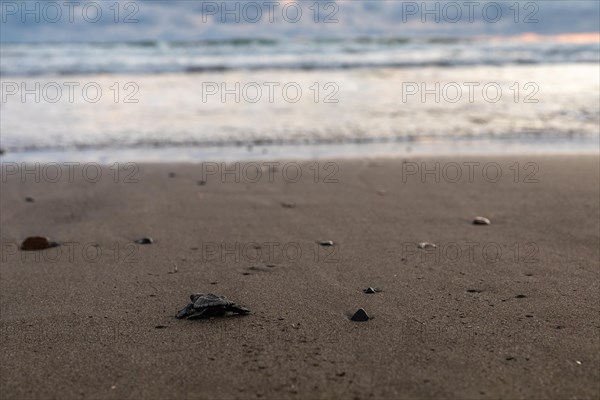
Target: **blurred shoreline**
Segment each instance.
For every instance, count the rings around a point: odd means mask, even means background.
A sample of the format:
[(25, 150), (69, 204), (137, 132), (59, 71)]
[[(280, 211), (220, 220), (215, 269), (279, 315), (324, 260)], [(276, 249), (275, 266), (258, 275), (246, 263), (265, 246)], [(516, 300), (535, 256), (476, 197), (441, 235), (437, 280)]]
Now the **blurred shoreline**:
[[(77, 151), (104, 153), (120, 149), (134, 159), (146, 158), (148, 150), (162, 153), (160, 160), (173, 158), (170, 147), (201, 156), (224, 149), (245, 157), (247, 147), (266, 148), (269, 153), (280, 153), (280, 158), (294, 158), (298, 152), (310, 154), (336, 146), (344, 147), (339, 155), (356, 145), (363, 145), (361, 155), (382, 147), (398, 147), (392, 153), (402, 153), (407, 146), (420, 147), (434, 142), (433, 154), (439, 147), (461, 151), (459, 144), (474, 147), (481, 152), (509, 149), (520, 142), (532, 151), (539, 147), (551, 152), (575, 147), (575, 153), (588, 146), (598, 149), (600, 117), (600, 75), (598, 65), (564, 64), (563, 65), (400, 69), (393, 68), (328, 72), (325, 76), (321, 71), (229, 71), (221, 73), (199, 74), (76, 76), (59, 79), (1, 80), (3, 85), (12, 85), (13, 92), (2, 104), (2, 136), (0, 146), (7, 154), (22, 153), (29, 158), (47, 152), (64, 159), (66, 151), (77, 158)], [(63, 96), (54, 101), (58, 89)]]
[(589, 153), (588, 147), (598, 148), (600, 117), (600, 74), (598, 44), (584, 35), (547, 38), (529, 34), (517, 39), (399, 38), (319, 39), (288, 41), (254, 39), (218, 41), (178, 42), (21, 44), (1, 45), (2, 123), (1, 147), (7, 154), (3, 159), (100, 159), (129, 157), (134, 160), (165, 161), (193, 161), (199, 158), (224, 159), (287, 158), (399, 155), (413, 151), (431, 155), (464, 151), (480, 153), (515, 151), (526, 153)]
[(193, 146), (184, 145), (177, 146), (134, 148), (119, 148), (44, 150), (5, 152), (0, 158), (0, 163), (67, 162), (93, 162), (107, 165), (115, 162), (188, 163), (239, 161), (282, 160), (303, 160), (385, 158), (402, 158), (416, 156), (457, 156), (545, 155), (595, 155), (599, 155), (599, 139), (577, 137), (568, 139), (563, 138), (518, 140), (514, 139), (501, 139), (405, 141), (357, 143), (283, 144)]

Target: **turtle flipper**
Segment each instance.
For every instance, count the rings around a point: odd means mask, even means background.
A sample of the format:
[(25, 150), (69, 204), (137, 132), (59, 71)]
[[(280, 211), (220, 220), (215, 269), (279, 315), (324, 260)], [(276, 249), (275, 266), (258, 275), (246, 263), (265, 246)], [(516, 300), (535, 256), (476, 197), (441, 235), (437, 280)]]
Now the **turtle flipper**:
[(246, 308), (241, 306), (235, 305), (231, 305), (233, 306), (228, 307), (228, 311), (232, 312), (233, 313), (244, 315), (249, 313), (250, 311)]
[(178, 312), (176, 316), (178, 319), (184, 318), (194, 312), (193, 305), (194, 304), (188, 304), (188, 305), (179, 311)]
[(206, 314), (207, 309), (193, 309), (192, 313), (191, 314), (187, 316), (187, 319), (193, 320), (194, 319), (198, 319), (207, 318), (210, 316)]

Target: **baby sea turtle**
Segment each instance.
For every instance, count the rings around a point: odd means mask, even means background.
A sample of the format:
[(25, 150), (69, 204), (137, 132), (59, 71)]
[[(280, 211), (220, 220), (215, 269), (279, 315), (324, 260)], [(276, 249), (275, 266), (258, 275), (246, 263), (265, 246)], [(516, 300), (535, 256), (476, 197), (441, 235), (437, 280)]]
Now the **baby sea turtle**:
[(207, 318), (224, 315), (228, 312), (244, 315), (250, 312), (249, 310), (236, 304), (223, 296), (216, 295), (211, 293), (200, 293), (190, 295), (191, 303), (179, 311), (176, 316), (178, 318), (196, 319)]

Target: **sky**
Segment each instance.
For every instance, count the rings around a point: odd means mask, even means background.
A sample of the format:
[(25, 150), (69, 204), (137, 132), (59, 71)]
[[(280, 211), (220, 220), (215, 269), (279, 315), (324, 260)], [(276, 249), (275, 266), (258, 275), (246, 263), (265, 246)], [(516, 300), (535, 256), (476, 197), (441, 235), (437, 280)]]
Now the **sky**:
[(408, 37), (431, 36), (437, 37), (510, 36), (532, 33), (543, 35), (557, 35), (570, 33), (599, 32), (600, 2), (571, 0), (505, 1), (431, 1), (357, 0), (345, 1), (319, 0), (297, 1), (286, 0), (272, 1), (218, 1), (190, 0), (182, 1), (120, 0), (102, 0), (16, 1), (0, 0), (0, 42), (114, 42), (166, 40), (177, 41), (213, 40), (243, 38), (333, 37), (340, 38), (370, 36), (395, 37)]

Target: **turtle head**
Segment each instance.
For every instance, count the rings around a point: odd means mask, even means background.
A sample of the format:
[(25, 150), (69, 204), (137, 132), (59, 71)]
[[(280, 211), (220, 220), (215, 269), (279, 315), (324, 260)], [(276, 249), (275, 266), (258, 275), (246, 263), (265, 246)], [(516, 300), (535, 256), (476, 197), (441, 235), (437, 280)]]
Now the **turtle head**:
[(192, 303), (195, 303), (197, 299), (204, 296), (204, 294), (202, 293), (195, 293), (197, 294), (192, 294), (190, 295), (190, 299)]

